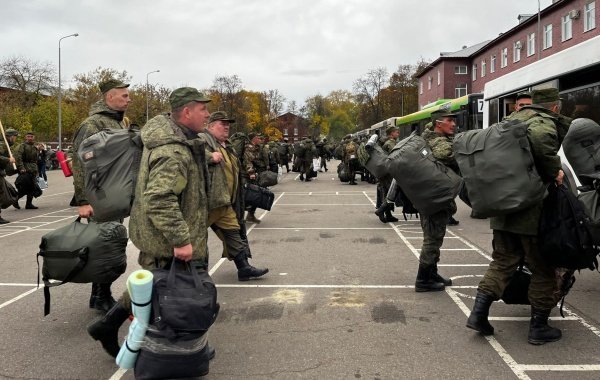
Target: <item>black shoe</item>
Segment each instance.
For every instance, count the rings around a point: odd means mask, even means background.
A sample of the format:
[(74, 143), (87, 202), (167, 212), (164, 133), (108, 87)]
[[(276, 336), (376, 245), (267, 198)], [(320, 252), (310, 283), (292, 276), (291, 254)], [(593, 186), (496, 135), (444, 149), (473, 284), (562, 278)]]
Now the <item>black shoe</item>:
[(422, 264), (419, 264), (418, 273), (417, 278), (415, 284), (415, 292), (441, 291), (445, 289), (444, 283), (435, 281), (431, 276), (432, 271), (434, 267), (433, 265), (426, 266)]
[[(388, 222), (387, 217), (387, 213), (390, 212), (389, 210), (392, 205), (391, 203), (385, 202), (380, 205), (380, 207), (375, 211), (375, 215), (377, 215), (379, 219), (382, 223), (386, 223)], [(398, 221), (397, 218), (396, 221)]]
[(246, 251), (241, 251), (238, 255), (234, 257), (234, 262), (238, 271), (238, 281), (246, 281), (260, 277), (269, 272), (268, 268), (256, 268), (249, 264), (247, 255)]
[(541, 345), (550, 342), (554, 342), (560, 340), (562, 336), (562, 333), (560, 329), (552, 327), (548, 325), (548, 318), (551, 310), (546, 310), (536, 309), (532, 307), (530, 324), (528, 336), (528, 343), (535, 345)]
[(256, 217), (254, 213), (248, 212), (248, 214), (245, 220), (248, 222), (258, 224), (262, 223), (261, 222), (261, 220), (257, 218)]
[(307, 178), (303, 181), (308, 182), (313, 180), (309, 178)]
[(437, 264), (435, 264), (432, 270), (431, 275), (431, 279), (435, 281), (435, 282), (439, 282), (444, 283), (445, 286), (450, 286), (452, 285), (452, 281), (451, 279), (442, 277), (438, 272)]
[(459, 221), (458, 221), (452, 216), (450, 216), (448, 220), (448, 223), (447, 224), (451, 226), (459, 225)]
[(95, 340), (100, 341), (104, 350), (113, 357), (116, 358), (119, 352), (120, 348), (118, 340), (118, 334), (120, 326), (129, 318), (129, 312), (118, 302), (113, 308), (109, 310), (103, 318), (88, 326), (87, 330), (90, 336)]
[(112, 297), (111, 288), (111, 283), (106, 284), (97, 284), (96, 297), (94, 304), (94, 308), (102, 312), (106, 313), (116, 304), (116, 300)]
[(38, 207), (32, 204), (27, 204), (29, 205), (26, 205), (25, 209), (38, 209)]
[(209, 360), (213, 360), (216, 355), (216, 352), (214, 348), (207, 343), (206, 348), (206, 353), (208, 357)]
[(390, 211), (388, 207), (388, 209), (385, 213), (386, 222), (398, 222), (399, 220), (399, 219), (395, 217), (391, 214), (391, 209)]
[(10, 222), (4, 219), (0, 216), (0, 224), (6, 224), (10, 223)]
[(493, 297), (483, 293), (478, 292), (475, 300), (474, 306), (467, 321), (466, 326), (467, 327), (476, 331), (480, 333), (485, 336), (494, 334), (494, 329), (489, 322), (488, 318), (489, 314), (489, 310), (491, 305), (494, 301)]
[(21, 209), (20, 204), (19, 206), (18, 200), (16, 201), (12, 204), (15, 209)]

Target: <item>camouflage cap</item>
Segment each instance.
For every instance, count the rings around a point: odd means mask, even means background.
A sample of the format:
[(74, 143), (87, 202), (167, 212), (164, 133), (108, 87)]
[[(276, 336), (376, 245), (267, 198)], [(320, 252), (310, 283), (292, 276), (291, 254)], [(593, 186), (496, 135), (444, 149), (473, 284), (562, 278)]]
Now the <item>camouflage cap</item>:
[(540, 104), (544, 103), (553, 102), (560, 100), (559, 90), (555, 88), (548, 88), (542, 89), (532, 91), (531, 94), (532, 102), (535, 104)]
[(209, 118), (208, 123), (211, 123), (215, 121), (222, 121), (231, 123), (235, 123), (235, 120), (228, 117), (227, 113), (223, 111), (216, 111), (211, 114)]
[(172, 109), (177, 109), (191, 102), (209, 103), (211, 99), (207, 97), (196, 89), (191, 87), (183, 87), (175, 90), (170, 94), (169, 99), (170, 104)]
[(523, 93), (519, 93), (516, 97), (516, 101), (517, 101), (524, 98), (530, 99), (532, 98), (531, 93), (527, 92), (521, 92)]
[(395, 126), (392, 126), (388, 127), (385, 131), (387, 135), (391, 134), (392, 132), (400, 130), (399, 129), (399, 128)]
[(12, 128), (9, 128), (5, 130), (5, 136), (9, 137), (12, 136), (18, 136), (19, 132), (16, 130)]
[(458, 116), (457, 114), (446, 110), (437, 110), (431, 113), (431, 119), (432, 123), (434, 123), (438, 120), (445, 117), (452, 117), (454, 118)]
[(103, 94), (114, 88), (125, 88), (129, 87), (129, 84), (127, 84), (119, 80), (115, 79), (109, 79), (104, 81), (99, 84), (99, 88), (102, 93)]

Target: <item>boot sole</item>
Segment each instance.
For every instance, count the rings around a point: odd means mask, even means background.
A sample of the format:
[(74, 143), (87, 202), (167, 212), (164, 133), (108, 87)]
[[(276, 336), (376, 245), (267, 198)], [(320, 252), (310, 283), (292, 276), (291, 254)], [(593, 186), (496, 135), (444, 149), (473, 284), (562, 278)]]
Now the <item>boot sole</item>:
[(444, 291), (445, 289), (445, 287), (441, 288), (419, 288), (415, 287), (415, 291), (418, 292), (427, 292), (440, 291)]
[(484, 336), (489, 336), (494, 335), (494, 331), (493, 330), (489, 331), (481, 329), (474, 325), (467, 323), (466, 326), (468, 328), (478, 332), (479, 333)]
[(239, 277), (238, 275), (238, 280), (243, 282), (248, 281), (255, 279), (257, 279), (267, 274), (268, 272), (268, 268), (264, 273), (258, 276), (243, 277)]
[(536, 340), (528, 339), (528, 343), (534, 345), (542, 345), (548, 343), (559, 341), (562, 337), (563, 336), (550, 340)]

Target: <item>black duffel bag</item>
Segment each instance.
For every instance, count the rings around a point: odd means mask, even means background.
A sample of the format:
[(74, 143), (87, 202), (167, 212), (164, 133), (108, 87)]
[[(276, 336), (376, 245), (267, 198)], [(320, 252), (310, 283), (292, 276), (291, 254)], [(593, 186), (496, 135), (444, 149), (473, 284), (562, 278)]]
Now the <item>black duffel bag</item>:
[(531, 273), (528, 268), (524, 266), (523, 261), (513, 274), (503, 292), (501, 299), (507, 304), (516, 304), (529, 305), (530, 303), (528, 296), (528, 291), (531, 279)]
[(9, 182), (2, 176), (0, 176), (0, 208), (3, 209), (7, 208), (14, 204), (18, 199), (18, 192), (13, 185)]
[(139, 353), (135, 364), (134, 375), (136, 380), (154, 380), (188, 378), (195, 378), (207, 375), (209, 371), (209, 359), (208, 344), (204, 342), (204, 347), (199, 350), (194, 350), (189, 348), (184, 339), (179, 339), (175, 341), (164, 338), (156, 337), (157, 334), (149, 331), (146, 336), (145, 341), (161, 342), (163, 344), (155, 344), (154, 352), (147, 348), (142, 347)]
[(255, 207), (269, 211), (270, 211), (274, 201), (274, 194), (267, 188), (256, 185), (254, 184), (248, 183), (244, 185), (244, 197), (246, 206)]
[(15, 181), (15, 186), (18, 191), (19, 195), (31, 195), (36, 198), (42, 195), (42, 191), (37, 182), (35, 177), (32, 173), (27, 172), (23, 173), (20, 173), (17, 177)]
[(259, 186), (264, 187), (275, 186), (277, 183), (278, 174), (279, 173), (268, 170), (266, 170), (261, 172), (257, 175), (258, 177), (257, 182)]

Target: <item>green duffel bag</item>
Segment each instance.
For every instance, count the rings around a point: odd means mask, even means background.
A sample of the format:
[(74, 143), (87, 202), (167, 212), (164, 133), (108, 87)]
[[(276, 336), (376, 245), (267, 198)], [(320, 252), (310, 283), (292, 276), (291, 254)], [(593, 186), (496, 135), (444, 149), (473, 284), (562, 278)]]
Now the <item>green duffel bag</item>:
[(452, 200), (458, 195), (463, 183), (461, 177), (452, 170), (434, 158), (430, 148), (422, 137), (413, 132), (410, 136), (402, 140), (396, 145), (388, 156), (386, 163), (388, 173), (393, 177), (409, 199), (420, 213), (427, 216), (448, 208)]
[(278, 173), (268, 170), (266, 170), (259, 173), (258, 172), (258, 177), (257, 181), (258, 185), (262, 187), (267, 187), (274, 186), (278, 183), (277, 182)]
[(39, 257), (43, 259), (42, 270), (42, 278), (44, 285), (45, 306), (44, 311), (46, 316), (49, 312), (50, 301), (49, 288), (69, 282), (78, 283), (110, 283), (115, 281), (119, 276), (125, 272), (127, 263), (126, 248), (128, 241), (127, 228), (118, 222), (94, 223), (96, 222), (81, 223), (81, 218), (77, 218), (74, 222), (46, 234), (41, 239), (40, 250), (37, 255), (38, 261), (38, 286), (39, 284)]
[(580, 181), (584, 185), (591, 185), (593, 179), (585, 176), (600, 172), (600, 125), (591, 119), (579, 118), (572, 121), (568, 131), (565, 136), (562, 145), (564, 153)]

